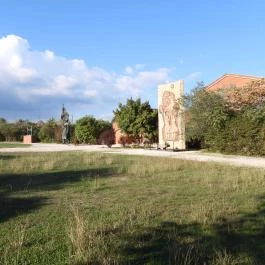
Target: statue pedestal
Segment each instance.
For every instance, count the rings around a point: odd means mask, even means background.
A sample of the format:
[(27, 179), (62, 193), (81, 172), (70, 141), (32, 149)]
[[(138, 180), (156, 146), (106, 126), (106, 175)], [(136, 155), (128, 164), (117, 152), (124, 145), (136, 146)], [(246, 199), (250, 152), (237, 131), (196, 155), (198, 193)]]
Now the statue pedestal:
[(23, 138), (23, 143), (26, 144), (31, 144), (32, 142), (32, 135), (24, 135)]

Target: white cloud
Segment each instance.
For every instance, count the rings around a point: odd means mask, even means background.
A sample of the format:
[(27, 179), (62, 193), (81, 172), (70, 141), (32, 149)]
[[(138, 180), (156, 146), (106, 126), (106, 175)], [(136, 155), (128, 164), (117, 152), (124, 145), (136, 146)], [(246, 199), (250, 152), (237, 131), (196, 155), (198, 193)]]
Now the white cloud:
[(157, 84), (170, 80), (171, 69), (165, 68), (161, 68), (146, 72), (144, 64), (139, 64), (132, 66), (127, 66), (123, 73), (114, 73), (98, 67), (88, 67), (83, 59), (69, 59), (58, 56), (51, 50), (38, 51), (31, 49), (29, 42), (27, 40), (15, 35), (9, 35), (0, 39), (0, 110), (2, 117), (6, 112), (7, 118), (12, 108), (12, 114), (15, 118), (19, 118), (26, 113), (20, 110), (28, 109), (29, 103), (34, 111), (34, 118), (38, 120), (38, 116), (45, 108), (44, 115), (48, 118), (58, 112), (58, 107), (63, 103), (69, 103), (76, 112), (80, 111), (83, 107), (86, 112), (84, 114), (96, 112), (100, 115), (102, 108), (112, 108), (103, 111), (110, 112), (122, 98), (140, 96), (146, 95), (151, 88), (156, 89)]
[(142, 92), (146, 89), (148, 89), (151, 87), (155, 87), (159, 84), (163, 82), (166, 82), (169, 78), (170, 73), (170, 69), (165, 68), (161, 68), (154, 71), (148, 71), (138, 72), (135, 74), (131, 76), (121, 76), (116, 79), (116, 83), (115, 85), (118, 90), (122, 92), (126, 91), (131, 93), (134, 96), (140, 96)]
[(95, 90), (88, 90), (83, 93), (88, 97), (94, 97), (98, 95), (98, 92)]
[(0, 41), (0, 71), (1, 73), (0, 78), (0, 82), (7, 83), (22, 83), (22, 84), (27, 82), (37, 74), (35, 69), (26, 66), (24, 60), (26, 59), (22, 56), (30, 49), (30, 47), (27, 41), (17, 36), (13, 35), (8, 35), (7, 37), (3, 37)]
[(131, 67), (127, 66), (124, 71), (126, 75), (127, 74), (130, 75), (134, 73), (134, 69)]
[(143, 64), (137, 64), (133, 66), (129, 66), (125, 67), (124, 72), (126, 75), (130, 75), (134, 74), (139, 71), (144, 69), (145, 65)]
[(44, 53), (44, 58), (48, 60), (53, 60), (55, 56), (53, 52), (49, 50), (46, 50)]
[(44, 87), (40, 87), (34, 88), (29, 91), (28, 90), (28, 95), (32, 96), (37, 95), (53, 96), (58, 95), (62, 95), (71, 96), (72, 91), (71, 91), (73, 87), (77, 84), (78, 84), (78, 81), (74, 78), (70, 76), (59, 75), (59, 76), (54, 77), (53, 81), (52, 82), (49, 86)]

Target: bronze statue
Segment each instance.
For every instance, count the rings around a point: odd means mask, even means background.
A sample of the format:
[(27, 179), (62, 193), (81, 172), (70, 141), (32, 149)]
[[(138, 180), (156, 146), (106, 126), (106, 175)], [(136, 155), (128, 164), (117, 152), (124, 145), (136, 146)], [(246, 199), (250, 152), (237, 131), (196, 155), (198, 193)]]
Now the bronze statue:
[(63, 130), (62, 131), (62, 142), (63, 144), (70, 143), (70, 127), (69, 114), (66, 110), (66, 109), (63, 104), (61, 118), (62, 122), (62, 126)]

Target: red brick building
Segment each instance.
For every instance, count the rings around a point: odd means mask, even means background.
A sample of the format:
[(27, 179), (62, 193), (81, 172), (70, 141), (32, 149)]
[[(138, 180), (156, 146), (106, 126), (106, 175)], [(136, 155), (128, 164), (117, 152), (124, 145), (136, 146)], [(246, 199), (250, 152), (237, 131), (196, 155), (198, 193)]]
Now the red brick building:
[(99, 143), (97, 144), (107, 144), (105, 145), (120, 144), (124, 145), (127, 144), (131, 144), (133, 139), (124, 133), (122, 133), (120, 128), (119, 127), (117, 122), (113, 122), (112, 124), (112, 128), (106, 130), (101, 133), (97, 142)]
[(206, 89), (207, 91), (212, 92), (216, 91), (220, 89), (225, 89), (235, 87), (242, 87), (250, 84), (251, 82), (260, 80), (263, 78), (252, 76), (247, 75), (231, 74), (225, 74), (207, 86)]
[(207, 86), (206, 89), (209, 92), (217, 92), (224, 97), (224, 99), (228, 101), (232, 104), (234, 109), (239, 109), (243, 106), (249, 105), (256, 106), (264, 102), (265, 96), (265, 79), (260, 77), (250, 76), (246, 75), (230, 74), (225, 74)]

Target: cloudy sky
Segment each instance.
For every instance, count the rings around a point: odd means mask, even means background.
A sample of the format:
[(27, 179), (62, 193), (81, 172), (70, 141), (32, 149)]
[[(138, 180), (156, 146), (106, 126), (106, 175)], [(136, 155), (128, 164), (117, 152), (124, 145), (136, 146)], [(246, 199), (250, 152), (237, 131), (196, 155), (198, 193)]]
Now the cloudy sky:
[(250, 5), (248, 0), (199, 1), (157, 0), (136, 1), (106, 0), (91, 1), (79, 0), (60, 1), (5, 0), (0, 3), (0, 116), (10, 120), (24, 119), (37, 120), (46, 120), (52, 117), (59, 119), (62, 104), (64, 104), (75, 120), (89, 114), (99, 118), (111, 119), (113, 110), (120, 102), (124, 103), (128, 97), (147, 99), (154, 108), (157, 104), (157, 85), (184, 78), (186, 93), (195, 86), (197, 81), (211, 82), (223, 74), (232, 73), (265, 76), (265, 22), (263, 14), (265, 2), (253, 0)]

